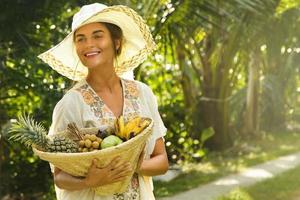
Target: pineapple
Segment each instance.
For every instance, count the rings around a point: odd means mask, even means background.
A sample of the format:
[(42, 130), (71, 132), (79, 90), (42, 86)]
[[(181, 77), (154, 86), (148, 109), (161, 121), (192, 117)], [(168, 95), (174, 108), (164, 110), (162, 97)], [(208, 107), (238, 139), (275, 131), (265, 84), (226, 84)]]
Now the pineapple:
[(49, 145), (48, 145), (51, 152), (63, 152), (72, 153), (77, 152), (79, 147), (78, 147), (77, 143), (76, 143), (70, 139), (65, 137), (57, 136), (55, 137), (54, 137), (52, 141), (50, 141)]
[(50, 152), (68, 152), (73, 153), (78, 151), (78, 144), (72, 140), (68, 138), (61, 136), (55, 136), (52, 138), (48, 137), (45, 128), (39, 123), (35, 122), (32, 118), (24, 116), (20, 116), (18, 121), (13, 123), (10, 129), (9, 134), (11, 135), (8, 140), (18, 141), (28, 147), (34, 146), (39, 149), (43, 151)]

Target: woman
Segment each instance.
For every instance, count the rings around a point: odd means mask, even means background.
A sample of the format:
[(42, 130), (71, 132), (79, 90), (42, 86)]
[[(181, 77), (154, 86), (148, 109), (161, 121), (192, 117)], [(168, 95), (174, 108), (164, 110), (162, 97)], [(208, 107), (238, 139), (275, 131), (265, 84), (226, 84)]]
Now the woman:
[[(74, 122), (80, 127), (94, 126), (99, 127), (104, 125), (113, 127), (114, 120), (122, 114), (126, 121), (138, 115), (152, 118), (154, 122), (153, 132), (145, 148), (145, 156), (141, 157), (137, 170), (132, 168), (131, 164), (115, 157), (110, 164), (103, 168), (96, 168), (96, 159), (92, 163), (86, 177), (75, 177), (51, 165), (54, 176), (55, 187), (58, 199), (68, 200), (95, 199), (154, 199), (152, 188), (152, 182), (149, 177), (165, 173), (169, 167), (163, 137), (167, 133), (158, 111), (156, 99), (149, 87), (141, 82), (120, 78), (125, 74), (131, 71), (146, 58), (146, 57), (155, 47), (150, 31), (139, 15), (129, 8), (124, 6), (116, 6), (108, 7), (102, 4), (96, 3), (84, 6), (73, 16), (72, 31), (61, 43), (39, 56), (43, 60), (59, 73), (73, 80), (79, 81), (73, 88), (69, 90), (57, 104), (53, 112), (53, 119), (49, 134), (54, 134), (67, 128), (68, 123)], [(97, 196), (91, 188), (97, 187), (124, 179), (132, 169), (136, 171), (126, 192), (109, 196)]]

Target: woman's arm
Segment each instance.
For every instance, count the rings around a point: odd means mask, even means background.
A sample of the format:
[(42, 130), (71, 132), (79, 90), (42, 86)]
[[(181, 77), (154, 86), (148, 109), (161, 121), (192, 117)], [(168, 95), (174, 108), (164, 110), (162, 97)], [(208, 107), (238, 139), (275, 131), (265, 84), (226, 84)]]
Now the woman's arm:
[(139, 174), (149, 176), (153, 176), (163, 174), (167, 172), (169, 165), (167, 155), (165, 148), (164, 142), (163, 138), (160, 138), (156, 140), (156, 143), (152, 154), (151, 155), (150, 159), (142, 161), (140, 166), (138, 170), (137, 171)]
[(73, 176), (63, 171), (58, 168), (55, 167), (54, 172), (54, 182), (56, 185), (58, 187), (62, 189), (71, 190), (77, 190), (86, 189), (84, 178), (78, 177)]
[(132, 169), (130, 163), (126, 162), (122, 162), (119, 157), (114, 158), (109, 165), (103, 168), (98, 168), (96, 164), (98, 160), (94, 159), (86, 177), (75, 177), (55, 167), (54, 176), (54, 181), (57, 186), (62, 189), (71, 190), (80, 190), (95, 187), (112, 183), (123, 180), (127, 176), (128, 176)]

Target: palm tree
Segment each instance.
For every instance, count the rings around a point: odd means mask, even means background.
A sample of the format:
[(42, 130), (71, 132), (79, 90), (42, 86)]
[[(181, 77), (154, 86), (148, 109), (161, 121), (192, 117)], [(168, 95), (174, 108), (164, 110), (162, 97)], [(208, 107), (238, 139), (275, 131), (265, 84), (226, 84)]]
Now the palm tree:
[[(164, 37), (163, 41), (171, 41), (169, 51), (175, 51), (169, 53), (176, 55), (176, 58), (182, 72), (182, 80), (181, 82), (188, 112), (201, 110), (199, 115), (190, 115), (192, 118), (191, 136), (197, 138), (200, 131), (209, 127), (213, 127), (216, 133), (209, 144), (216, 149), (230, 145), (230, 135), (229, 102), (233, 93), (238, 74), (242, 70), (240, 63), (242, 59), (241, 50), (246, 49), (247, 45), (252, 44), (254, 37), (260, 32), (262, 27), (257, 27), (261, 20), (273, 16), (277, 5), (280, 1), (257, 1), (253, 2), (231, 0), (233, 1), (179, 1), (178, 6), (174, 6), (174, 10), (168, 19), (164, 24), (155, 26), (160, 28), (157, 32)], [(254, 107), (254, 103), (257, 108), (257, 100), (252, 99), (257, 97), (257, 86), (251, 85), (256, 87), (248, 90), (249, 95), (248, 108), (246, 113), (252, 113), (251, 118), (255, 120), (257, 112), (253, 113)], [(253, 66), (250, 72), (257, 74), (257, 70), (253, 72)], [(255, 47), (260, 44), (258, 40), (256, 45), (251, 45)], [(251, 53), (252, 49), (246, 52)]]

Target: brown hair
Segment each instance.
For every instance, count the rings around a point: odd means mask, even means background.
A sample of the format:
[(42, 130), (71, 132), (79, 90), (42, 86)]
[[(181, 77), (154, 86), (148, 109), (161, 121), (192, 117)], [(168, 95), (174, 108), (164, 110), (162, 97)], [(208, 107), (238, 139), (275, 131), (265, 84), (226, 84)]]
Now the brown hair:
[[(123, 35), (122, 31), (120, 27), (114, 24), (109, 23), (105, 22), (100, 22), (103, 24), (104, 24), (110, 33), (111, 37), (112, 38), (115, 51), (115, 55), (118, 56), (121, 54), (122, 49)], [(116, 47), (116, 40), (119, 40), (120, 41), (120, 45), (118, 49)]]

